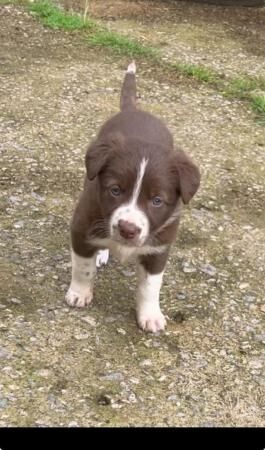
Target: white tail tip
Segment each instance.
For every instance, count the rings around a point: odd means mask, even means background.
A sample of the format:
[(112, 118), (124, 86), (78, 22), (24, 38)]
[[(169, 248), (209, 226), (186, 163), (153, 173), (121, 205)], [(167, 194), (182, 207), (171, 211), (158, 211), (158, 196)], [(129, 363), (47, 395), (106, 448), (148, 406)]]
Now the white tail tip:
[(129, 65), (127, 69), (127, 72), (125, 73), (134, 74), (136, 73), (136, 65), (134, 61), (132, 61)]

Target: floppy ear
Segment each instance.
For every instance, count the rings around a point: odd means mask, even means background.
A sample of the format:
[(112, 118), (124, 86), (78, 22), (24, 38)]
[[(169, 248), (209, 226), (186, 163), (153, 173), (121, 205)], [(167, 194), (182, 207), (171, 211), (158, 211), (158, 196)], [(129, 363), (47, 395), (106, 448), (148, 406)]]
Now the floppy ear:
[(184, 151), (180, 150), (176, 154), (174, 158), (173, 168), (174, 172), (177, 172), (178, 178), (178, 189), (180, 193), (183, 203), (186, 204), (190, 201), (197, 191), (199, 187), (200, 183), (200, 173), (198, 168), (192, 161), (185, 153)]
[(87, 152), (85, 158), (85, 163), (87, 172), (87, 176), (89, 180), (93, 180), (103, 169), (106, 165), (108, 161), (115, 151), (122, 150), (124, 143), (124, 138), (122, 134), (118, 132), (108, 134), (106, 137), (101, 137), (95, 141), (88, 147)]

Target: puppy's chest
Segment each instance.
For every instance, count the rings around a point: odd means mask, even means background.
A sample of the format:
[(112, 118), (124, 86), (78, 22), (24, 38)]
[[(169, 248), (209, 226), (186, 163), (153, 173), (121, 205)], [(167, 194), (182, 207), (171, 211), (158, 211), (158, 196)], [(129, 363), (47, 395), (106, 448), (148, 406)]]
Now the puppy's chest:
[(129, 260), (133, 259), (140, 255), (149, 255), (163, 253), (166, 247), (165, 245), (155, 246), (145, 245), (141, 247), (131, 247), (123, 245), (109, 238), (103, 239), (93, 239), (90, 244), (97, 246), (101, 248), (105, 248), (109, 249), (112, 255), (119, 259), (121, 263), (125, 263)]

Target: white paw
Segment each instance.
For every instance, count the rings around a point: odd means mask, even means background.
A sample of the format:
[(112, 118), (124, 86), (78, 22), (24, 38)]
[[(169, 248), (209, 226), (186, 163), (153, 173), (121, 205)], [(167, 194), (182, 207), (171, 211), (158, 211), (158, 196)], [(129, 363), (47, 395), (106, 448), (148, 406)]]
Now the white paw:
[(75, 290), (70, 287), (66, 295), (65, 299), (68, 305), (74, 307), (80, 307), (78, 308), (84, 307), (90, 304), (93, 298), (93, 293), (91, 289), (89, 288), (83, 289), (85, 290), (79, 291)]
[(143, 330), (147, 332), (150, 332), (155, 333), (159, 331), (163, 331), (165, 328), (166, 324), (166, 320), (164, 316), (161, 312), (160, 309), (159, 311), (146, 313), (144, 312), (139, 312), (137, 315), (137, 319), (139, 327)]
[(136, 65), (134, 61), (132, 61), (129, 65), (127, 69), (127, 73), (134, 74), (136, 73)]
[(97, 254), (96, 261), (96, 267), (99, 268), (103, 265), (106, 265), (108, 261), (109, 257), (109, 250), (107, 249), (105, 250), (99, 250)]

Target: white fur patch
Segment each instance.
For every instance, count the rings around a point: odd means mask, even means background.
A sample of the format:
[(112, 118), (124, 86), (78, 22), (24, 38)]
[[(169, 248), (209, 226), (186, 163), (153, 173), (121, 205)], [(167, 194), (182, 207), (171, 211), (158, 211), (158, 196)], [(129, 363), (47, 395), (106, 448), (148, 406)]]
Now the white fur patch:
[(135, 74), (136, 72), (136, 66), (135, 61), (132, 61), (128, 66), (127, 70), (126, 72), (130, 74)]
[(90, 241), (89, 241), (91, 245), (108, 248), (115, 257), (116, 257), (123, 263), (127, 261), (132, 258), (134, 258), (140, 255), (147, 255), (158, 254), (162, 253), (166, 250), (167, 246), (166, 245), (154, 246), (148, 245), (144, 245), (140, 247), (126, 245), (113, 240), (109, 238), (100, 239), (102, 238), (96, 238)]
[(93, 296), (93, 287), (94, 279), (96, 272), (96, 255), (91, 258), (85, 258), (78, 255), (72, 250), (71, 254), (72, 258), (72, 278), (70, 286), (65, 298), (67, 303), (71, 306), (80, 307), (84, 307), (88, 305), (92, 300)]
[(97, 254), (96, 261), (96, 267), (99, 268), (102, 266), (107, 264), (109, 257), (109, 250), (107, 249), (103, 250), (99, 250)]
[(138, 286), (136, 302), (137, 322), (138, 320), (139, 327), (146, 331), (152, 332), (156, 332), (164, 330), (166, 324), (166, 320), (160, 309), (159, 300), (160, 289), (162, 284), (163, 274), (164, 272), (154, 275), (149, 274), (144, 268), (143, 266), (139, 265), (138, 268)]
[(136, 236), (134, 241), (130, 241), (137, 246), (143, 244), (147, 237), (149, 232), (149, 221), (147, 216), (137, 205), (137, 201), (141, 190), (142, 184), (143, 179), (148, 161), (147, 159), (143, 158), (140, 164), (138, 172), (131, 199), (126, 203), (116, 209), (112, 215), (110, 219), (110, 236), (119, 240), (120, 238), (118, 227), (119, 220), (123, 220), (134, 224), (140, 229), (140, 233)]

